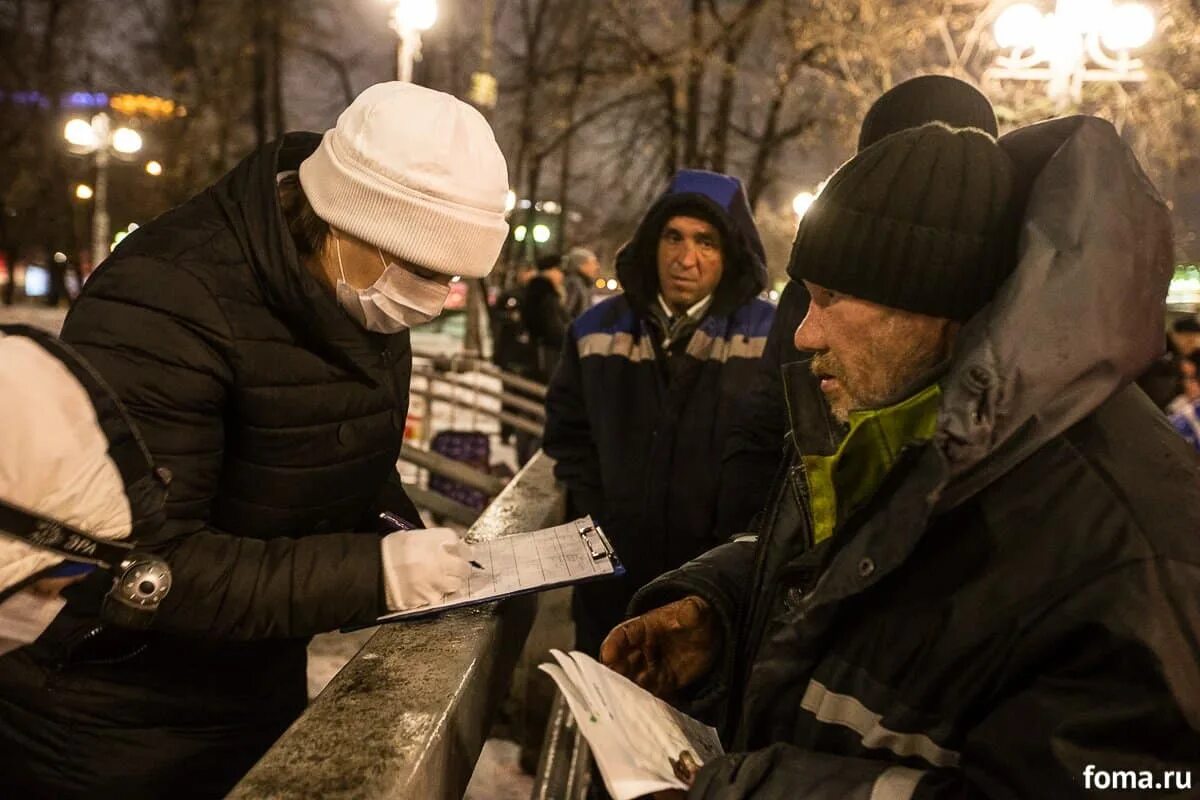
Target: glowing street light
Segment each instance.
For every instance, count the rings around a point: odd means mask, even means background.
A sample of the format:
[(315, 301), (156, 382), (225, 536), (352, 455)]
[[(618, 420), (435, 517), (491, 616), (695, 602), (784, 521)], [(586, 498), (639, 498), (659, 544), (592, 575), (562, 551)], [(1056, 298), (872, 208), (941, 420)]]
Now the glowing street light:
[(1134, 3), (1114, 7), (1104, 20), (1099, 30), (1101, 43), (1110, 50), (1117, 52), (1133, 50), (1145, 46), (1153, 37), (1156, 27), (1156, 20), (1148, 7)]
[(99, 143), (97, 133), (92, 124), (85, 120), (76, 118), (69, 121), (64, 128), (64, 139), (72, 146), (89, 152), (95, 149)]
[(118, 231), (114, 236), (109, 248), (110, 252), (116, 249), (116, 248), (122, 241), (139, 228), (137, 223), (131, 222), (125, 230)]
[(813, 192), (803, 191), (797, 194), (793, 199), (792, 206), (794, 212), (798, 219), (803, 218), (816, 199), (816, 195)]
[(539, 244), (545, 244), (551, 239), (551, 230), (547, 225), (539, 223), (535, 225), (532, 230), (532, 235), (535, 242)]
[(438, 8), (437, 0), (396, 0), (390, 19), (391, 27), (399, 38), (397, 53), (397, 79), (404, 82), (412, 82), (413, 63), (420, 58), (421, 44), (421, 33), (430, 29), (437, 22)]
[(124, 155), (131, 155), (137, 153), (142, 149), (143, 143), (142, 137), (135, 131), (129, 128), (123, 127), (114, 131), (111, 138), (111, 145), (114, 151)]
[(438, 7), (437, 0), (398, 0), (394, 12), (397, 20), (402, 24), (419, 31), (426, 31), (432, 28), (438, 17)]
[(94, 115), (90, 121), (82, 119), (71, 119), (64, 128), (63, 135), (70, 150), (78, 154), (92, 154), (95, 160), (96, 176), (94, 187), (76, 186), (76, 197), (82, 200), (93, 199), (91, 241), (93, 264), (98, 265), (110, 251), (110, 226), (107, 203), (108, 168), (112, 152), (127, 156), (142, 150), (143, 142), (141, 135), (126, 126), (112, 129), (110, 116), (104, 111)]
[(1038, 9), (1028, 3), (1019, 3), (1008, 7), (999, 16), (994, 25), (994, 39), (1000, 48), (1023, 50), (1032, 48), (1037, 44), (1044, 18)]
[(1142, 82), (1148, 78), (1142, 61), (1131, 56), (1130, 52), (1147, 45), (1155, 33), (1156, 21), (1148, 6), (1133, 2), (1114, 5), (1113, 0), (1057, 0), (1054, 12), (1044, 14), (1028, 3), (1011, 4), (996, 19), (992, 32), (996, 44), (1005, 51), (985, 73), (985, 78), (1046, 81), (1048, 92), (1062, 110), (1081, 100), (1083, 82)]
[(163, 172), (163, 168), (160, 162), (152, 160), (145, 164), (145, 171), (150, 175), (156, 177), (161, 176)]

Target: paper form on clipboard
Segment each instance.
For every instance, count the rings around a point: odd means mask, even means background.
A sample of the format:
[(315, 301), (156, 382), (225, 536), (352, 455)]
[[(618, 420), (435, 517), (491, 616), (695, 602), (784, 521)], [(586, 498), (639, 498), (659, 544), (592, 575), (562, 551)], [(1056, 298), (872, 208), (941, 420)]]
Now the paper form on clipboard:
[(385, 615), (378, 619), (379, 623), (410, 619), (455, 608), (470, 606), (511, 596), (598, 579), (623, 575), (624, 569), (603, 532), (588, 516), (564, 524), (544, 529), (507, 535), (484, 541), (472, 542), (473, 557), (484, 569), (473, 569), (463, 590), (443, 597), (439, 603)]

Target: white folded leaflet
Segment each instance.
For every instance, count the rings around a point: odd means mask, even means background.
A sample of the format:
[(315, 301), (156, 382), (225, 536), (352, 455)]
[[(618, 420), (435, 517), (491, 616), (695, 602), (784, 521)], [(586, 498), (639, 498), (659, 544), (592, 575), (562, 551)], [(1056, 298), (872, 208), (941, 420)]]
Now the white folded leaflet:
[(716, 730), (688, 716), (581, 652), (564, 653), (551, 649), (555, 664), (546, 663), (538, 666), (555, 681), (587, 742), (609, 793), (616, 800), (629, 800), (659, 791), (688, 788), (688, 783), (679, 777), (680, 771), (692, 773), (707, 761), (724, 754)]

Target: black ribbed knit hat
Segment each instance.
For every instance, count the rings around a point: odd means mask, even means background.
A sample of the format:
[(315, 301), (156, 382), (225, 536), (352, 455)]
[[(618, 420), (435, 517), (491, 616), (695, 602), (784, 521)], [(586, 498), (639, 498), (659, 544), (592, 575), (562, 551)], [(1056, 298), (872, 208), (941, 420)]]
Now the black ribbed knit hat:
[(970, 127), (979, 129), (994, 137), (998, 136), (998, 128), (994, 110), (985, 96), (977, 89), (962, 80), (944, 75), (929, 74), (915, 77), (898, 84), (882, 95), (868, 110), (861, 125), (858, 146), (860, 151), (892, 133), (938, 120), (954, 127)]
[(832, 176), (799, 225), (788, 269), (790, 277), (880, 304), (927, 315), (965, 321), (988, 302), (1013, 267), (1015, 246), (1010, 209), (1013, 165), (991, 136), (977, 129), (955, 129), (936, 122), (889, 135), (859, 153)]

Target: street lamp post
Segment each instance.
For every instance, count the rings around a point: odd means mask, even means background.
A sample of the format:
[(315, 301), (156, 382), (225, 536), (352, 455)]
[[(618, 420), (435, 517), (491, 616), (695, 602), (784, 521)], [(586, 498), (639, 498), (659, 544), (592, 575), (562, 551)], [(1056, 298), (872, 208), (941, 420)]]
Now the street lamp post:
[(93, 209), (91, 233), (92, 268), (97, 267), (107, 255), (110, 229), (110, 219), (107, 206), (108, 170), (110, 155), (109, 145), (111, 124), (107, 114), (99, 113), (92, 118), (92, 127), (96, 140), (99, 144), (95, 151), (95, 163), (96, 175), (93, 190)]
[[(100, 112), (93, 116), (90, 122), (82, 119), (74, 119), (68, 122), (64, 130), (64, 137), (74, 151), (83, 154), (94, 154), (96, 174), (90, 197), (93, 203), (91, 234), (92, 266), (97, 266), (109, 253), (110, 221), (107, 206), (108, 170), (112, 151), (125, 155), (131, 155), (142, 149), (142, 137), (131, 128), (121, 127), (113, 130), (108, 113)], [(77, 191), (78, 198), (84, 196)]]
[(393, 8), (389, 24), (398, 37), (397, 56), (397, 80), (404, 82), (412, 82), (414, 62), (420, 58), (421, 44), (421, 33), (430, 29), (436, 23), (438, 11), (437, 0), (397, 0)]
[(1096, 81), (1141, 82), (1147, 79), (1141, 60), (1131, 56), (1131, 52), (1147, 44), (1153, 36), (1157, 22), (1149, 8), (1136, 2), (1114, 5), (1112, 0), (1057, 0), (1054, 11), (1045, 15), (1028, 3), (1009, 5), (996, 20), (993, 33), (997, 45), (1005, 51), (985, 73), (985, 78), (1045, 81), (1049, 95), (1061, 111), (1082, 100), (1082, 84)]

